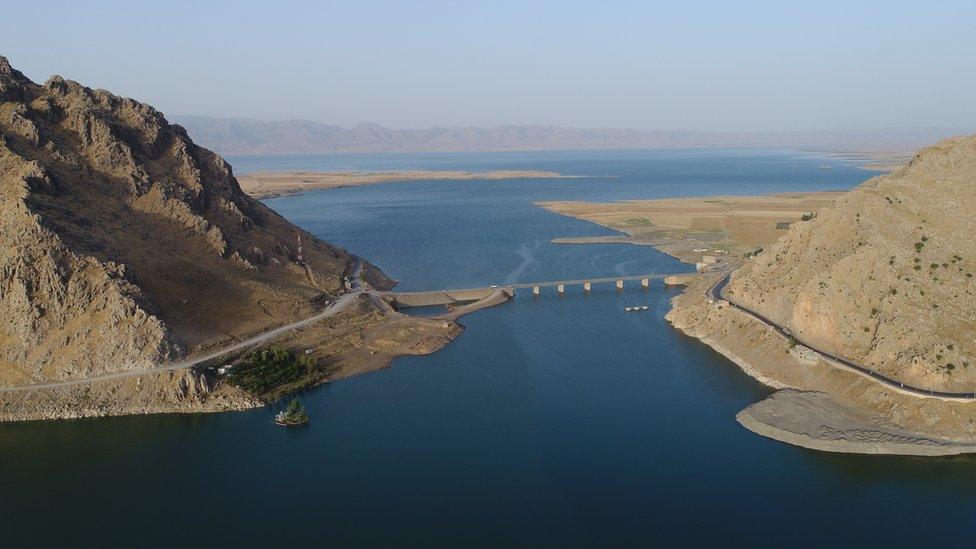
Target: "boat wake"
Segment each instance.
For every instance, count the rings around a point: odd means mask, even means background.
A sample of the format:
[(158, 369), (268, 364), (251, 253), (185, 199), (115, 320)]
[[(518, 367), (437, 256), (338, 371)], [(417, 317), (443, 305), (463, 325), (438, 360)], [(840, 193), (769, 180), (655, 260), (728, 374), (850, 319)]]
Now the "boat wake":
[(521, 244), (517, 250), (518, 255), (522, 257), (522, 262), (504, 278), (504, 284), (513, 284), (519, 282), (522, 274), (527, 268), (533, 264), (537, 264), (538, 262), (533, 255), (531, 249), (525, 244)]

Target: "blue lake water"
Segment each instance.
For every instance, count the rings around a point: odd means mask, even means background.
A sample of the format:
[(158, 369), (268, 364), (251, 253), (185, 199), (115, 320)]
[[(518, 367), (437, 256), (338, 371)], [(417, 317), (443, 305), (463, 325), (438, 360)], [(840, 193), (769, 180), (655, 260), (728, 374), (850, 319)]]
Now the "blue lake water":
[[(305, 429), (285, 430), (271, 425), (271, 409), (218, 415), (156, 416), (0, 425), (0, 536), (9, 546), (80, 545), (156, 547), (189, 546), (566, 546), (670, 543), (852, 545), (883, 541), (892, 545), (968, 540), (976, 531), (976, 461), (967, 458), (925, 459), (831, 455), (798, 449), (753, 435), (734, 422), (736, 412), (770, 393), (710, 348), (671, 329), (663, 318), (676, 291), (652, 283), (651, 290), (599, 288), (588, 296), (573, 288), (566, 295), (520, 296), (513, 302), (464, 317), (465, 334), (432, 356), (400, 358), (389, 369), (319, 387), (301, 396), (314, 421)], [(687, 271), (689, 267), (649, 248), (624, 245), (553, 245), (553, 237), (613, 234), (592, 224), (548, 213), (533, 205), (535, 200), (607, 200), (850, 188), (873, 174), (833, 159), (787, 151), (729, 150), (721, 151), (635, 151), (230, 158), (238, 172), (266, 169), (536, 169), (602, 177), (556, 180), (410, 182), (331, 190), (267, 201), (270, 206), (313, 233), (368, 258), (410, 290), (622, 274)], [(624, 313), (623, 305), (647, 304), (647, 313)]]

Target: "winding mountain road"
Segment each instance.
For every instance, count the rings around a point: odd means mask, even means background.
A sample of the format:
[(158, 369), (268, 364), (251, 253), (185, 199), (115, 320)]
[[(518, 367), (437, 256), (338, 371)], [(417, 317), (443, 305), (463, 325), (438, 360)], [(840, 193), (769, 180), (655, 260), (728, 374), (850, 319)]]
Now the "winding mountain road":
[(894, 379), (869, 368), (856, 364), (847, 359), (834, 355), (804, 341), (795, 335), (787, 328), (777, 323), (757, 312), (735, 302), (723, 295), (723, 291), (730, 279), (732, 273), (728, 273), (715, 284), (708, 288), (707, 295), (715, 301), (723, 301), (727, 303), (733, 308), (754, 318), (773, 329), (785, 339), (794, 341), (814, 351), (833, 364), (885, 385), (899, 392), (915, 396), (938, 398), (948, 400), (972, 401), (976, 399), (976, 392), (952, 392), (935, 390), (916, 387)]
[(146, 370), (131, 370), (109, 373), (83, 378), (6, 387), (0, 387), (0, 393), (7, 393), (32, 390), (55, 389), (101, 381), (114, 380), (191, 368), (226, 355), (264, 343), (286, 332), (311, 324), (340, 313), (356, 300), (361, 294), (368, 293), (363, 287), (361, 279), (362, 262), (356, 257), (351, 283), (351, 290), (329, 304), (326, 308), (312, 316), (267, 331), (242, 341), (226, 346), (204, 355), (170, 363)]

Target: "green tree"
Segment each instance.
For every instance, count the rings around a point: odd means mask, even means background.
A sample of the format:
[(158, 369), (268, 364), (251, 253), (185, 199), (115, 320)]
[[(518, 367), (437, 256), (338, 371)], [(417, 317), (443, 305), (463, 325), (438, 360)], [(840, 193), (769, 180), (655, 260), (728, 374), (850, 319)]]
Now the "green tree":
[(303, 411), (303, 407), (297, 399), (292, 399), (287, 408), (287, 413), (290, 415), (295, 415)]

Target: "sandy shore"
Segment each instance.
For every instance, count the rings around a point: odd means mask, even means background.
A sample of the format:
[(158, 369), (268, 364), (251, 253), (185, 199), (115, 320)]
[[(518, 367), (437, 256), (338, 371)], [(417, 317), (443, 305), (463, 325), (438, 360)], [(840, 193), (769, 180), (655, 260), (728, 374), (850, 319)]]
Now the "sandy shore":
[(393, 182), (425, 181), (432, 180), (493, 180), (516, 179), (562, 179), (588, 177), (577, 175), (567, 175), (554, 172), (525, 170), (498, 170), (483, 172), (453, 171), (412, 171), (364, 172), (258, 172), (240, 175), (237, 178), (244, 192), (258, 199), (297, 194), (306, 191), (339, 188)]

